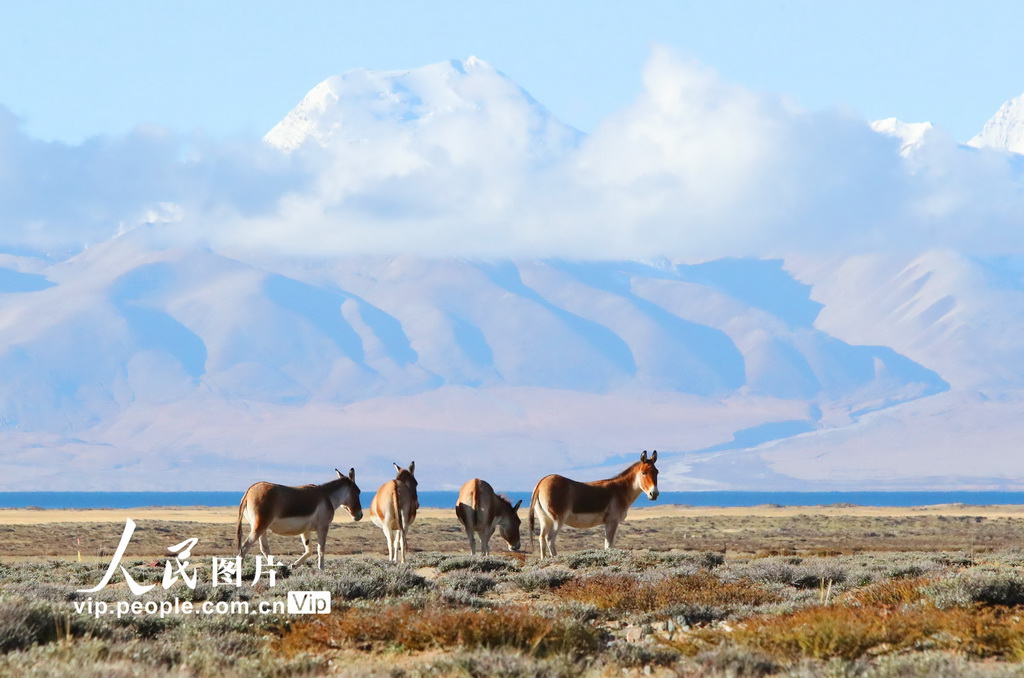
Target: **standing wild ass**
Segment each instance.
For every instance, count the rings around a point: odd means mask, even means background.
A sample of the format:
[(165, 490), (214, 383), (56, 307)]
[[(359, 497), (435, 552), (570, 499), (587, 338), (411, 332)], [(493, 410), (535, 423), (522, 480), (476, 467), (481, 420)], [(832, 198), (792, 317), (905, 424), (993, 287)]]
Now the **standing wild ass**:
[(394, 464), (397, 474), (396, 478), (383, 484), (378, 490), (370, 505), (371, 521), (382, 528), (388, 544), (389, 560), (405, 563), (407, 544), (406, 533), (409, 526), (413, 523), (419, 506), (417, 494), (417, 482), (414, 476), (415, 462), (411, 462), (407, 470)]
[(456, 506), (456, 513), (465, 530), (470, 543), (471, 553), (476, 554), (475, 532), (480, 535), (482, 555), (489, 555), (489, 541), (496, 528), (507, 544), (510, 551), (518, 551), (520, 547), (520, 529), (521, 521), (516, 512), (523, 501), (519, 499), (513, 507), (509, 500), (496, 494), (490, 484), (475, 477), (461, 487)]
[(603, 524), (605, 528), (605, 549), (612, 548), (617, 527), (625, 518), (629, 508), (641, 493), (646, 493), (651, 500), (657, 499), (659, 492), (657, 485), (656, 450), (649, 459), (645, 449), (638, 460), (614, 478), (583, 483), (557, 475), (548, 475), (538, 483), (532, 495), (529, 518), (530, 537), (532, 541), (535, 515), (540, 524), (540, 557), (555, 556), (557, 552), (555, 542), (559, 530), (565, 525), (577, 528), (588, 528)]
[[(323, 484), (294, 487), (259, 481), (248, 488), (239, 506), (237, 532), (239, 555), (244, 557), (257, 541), (264, 556), (270, 556), (266, 534), (268, 530), (281, 535), (300, 535), (305, 551), (291, 566), (297, 567), (312, 555), (311, 535), (315, 533), (317, 538), (318, 568), (323, 569), (326, 538), (337, 508), (342, 505), (357, 522), (362, 516), (359, 488), (354, 481), (355, 472), (353, 467), (347, 477), (337, 470), (338, 478)], [(250, 524), (250, 532), (243, 544), (242, 537), (242, 517)]]

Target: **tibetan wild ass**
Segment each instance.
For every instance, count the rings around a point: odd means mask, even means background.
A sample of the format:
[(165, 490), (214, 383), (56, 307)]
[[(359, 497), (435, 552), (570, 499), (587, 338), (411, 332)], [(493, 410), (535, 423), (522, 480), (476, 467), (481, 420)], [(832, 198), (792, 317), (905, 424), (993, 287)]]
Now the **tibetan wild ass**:
[(489, 541), (496, 528), (507, 544), (510, 551), (518, 551), (520, 547), (520, 521), (517, 511), (523, 501), (519, 499), (513, 507), (509, 500), (496, 494), (490, 484), (480, 479), (476, 478), (467, 482), (461, 487), (456, 506), (456, 513), (465, 530), (470, 543), (471, 553), (476, 554), (475, 534), (479, 534), (481, 542), (481, 554), (489, 555)]
[[(268, 530), (280, 535), (300, 535), (305, 551), (291, 566), (297, 567), (312, 555), (311, 536), (315, 533), (317, 541), (318, 568), (323, 569), (325, 545), (329, 529), (338, 506), (344, 507), (356, 522), (362, 518), (360, 491), (354, 480), (355, 472), (353, 468), (347, 477), (335, 468), (338, 478), (323, 484), (294, 487), (264, 482), (254, 483), (246, 492), (239, 506), (237, 532), (239, 555), (244, 557), (257, 541), (264, 556), (270, 556), (266, 534)], [(250, 524), (250, 532), (243, 544), (242, 537), (242, 517)]]
[(417, 482), (414, 476), (415, 462), (411, 462), (407, 470), (394, 464), (397, 474), (395, 479), (387, 482), (379, 488), (370, 505), (370, 516), (373, 523), (381, 527), (388, 544), (389, 561), (405, 562), (407, 547), (406, 533), (414, 520), (419, 506), (417, 494)]
[(558, 531), (565, 525), (577, 528), (589, 528), (603, 524), (605, 528), (605, 549), (612, 549), (617, 526), (625, 519), (628, 510), (641, 493), (646, 493), (651, 500), (657, 499), (659, 492), (657, 485), (656, 451), (649, 457), (645, 450), (638, 460), (614, 478), (589, 482), (578, 482), (559, 475), (548, 475), (537, 484), (532, 496), (529, 517), (530, 537), (532, 541), (535, 516), (540, 525), (540, 554), (542, 558), (557, 555), (555, 543)]

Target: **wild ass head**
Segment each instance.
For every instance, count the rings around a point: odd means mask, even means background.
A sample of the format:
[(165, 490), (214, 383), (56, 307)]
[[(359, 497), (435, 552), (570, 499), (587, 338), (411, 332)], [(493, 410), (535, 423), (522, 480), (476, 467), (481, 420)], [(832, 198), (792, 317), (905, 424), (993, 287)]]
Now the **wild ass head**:
[(408, 469), (401, 468), (397, 463), (393, 463), (397, 473), (396, 480), (407, 484), (414, 489), (417, 487), (418, 483), (414, 476), (415, 466), (415, 461), (409, 463)]
[(498, 496), (498, 513), (497, 526), (499, 534), (505, 540), (510, 551), (519, 551), (521, 547), (520, 530), (521, 520), (516, 512), (522, 503), (521, 499), (513, 506), (509, 500), (502, 496)]
[(655, 465), (658, 454), (655, 449), (649, 458), (645, 449), (640, 456), (640, 464), (636, 471), (636, 476), (640, 490), (647, 495), (649, 499), (656, 500), (660, 494), (657, 483), (658, 470)]
[[(362, 517), (362, 511), (360, 499), (361, 492), (358, 486), (355, 482), (355, 469), (351, 467), (348, 476), (343, 475), (336, 467), (336, 472), (340, 480), (348, 482), (342, 483), (348, 491), (342, 494), (339, 506), (343, 506), (355, 521), (359, 521)], [(339, 481), (332, 481), (336, 483)]]

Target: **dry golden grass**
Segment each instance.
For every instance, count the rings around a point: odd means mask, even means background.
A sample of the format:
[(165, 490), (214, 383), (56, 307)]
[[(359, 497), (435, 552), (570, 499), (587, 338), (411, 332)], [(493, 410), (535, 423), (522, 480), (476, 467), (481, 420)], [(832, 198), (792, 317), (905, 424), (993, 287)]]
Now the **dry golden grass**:
[[(452, 510), (426, 511), (410, 530), (411, 564), (407, 568), (383, 562), (387, 550), (378, 527), (339, 518), (329, 533), (325, 573), (307, 565), (295, 569), (280, 583), (289, 590), (329, 590), (342, 609), (318, 618), (188, 618), (161, 623), (138, 616), (128, 628), (115, 620), (69, 617), (69, 590), (98, 582), (124, 527), (124, 514), (105, 521), (90, 511), (75, 516), (38, 510), (33, 524), (5, 523), (0, 512), (0, 597), (28, 599), (31, 609), (0, 616), (19, 647), (0, 654), (0, 675), (44, 675), (64, 665), (63, 653), (86, 666), (94, 651), (135, 668), (122, 675), (149, 676), (171, 666), (177, 675), (331, 675), (355, 659), (360, 670), (381, 675), (614, 675), (643, 666), (666, 667), (680, 675), (702, 675), (707, 666), (719, 666), (720, 675), (757, 675), (806, 662), (823, 671), (828, 662), (839, 662), (855, 676), (861, 667), (943, 651), (983, 668), (1024, 660), (1024, 553), (1024, 514), (993, 507), (958, 507), (890, 510), (835, 507), (712, 509), (664, 507), (634, 512), (619, 532), (616, 551), (600, 551), (602, 530), (564, 530), (558, 538), (563, 557), (539, 562), (536, 552), (474, 558)], [(144, 581), (159, 581), (168, 546), (198, 536), (193, 556), (197, 563), (235, 553), (234, 510), (162, 515), (158, 509), (130, 512), (139, 525), (125, 557)], [(74, 643), (53, 642), (51, 617), (36, 624), (36, 605), (76, 621)], [(298, 538), (271, 536), (271, 551), (289, 563), (300, 551)], [(21, 562), (44, 557), (56, 562)]]
[[(1024, 519), (1024, 505), (1002, 505), (980, 506), (952, 504), (911, 507), (874, 507), (843, 504), (820, 506), (789, 506), (767, 505), (748, 507), (706, 507), (657, 503), (649, 504), (644, 499), (629, 510), (629, 522), (668, 518), (685, 520), (696, 519), (718, 519), (728, 521), (744, 518), (801, 518), (811, 515), (833, 517), (884, 519), (925, 518), (943, 517), (948, 521), (1009, 518)], [(142, 507), (127, 509), (0, 509), (0, 525), (29, 525), (83, 522), (123, 524), (126, 516), (138, 521), (165, 521), (199, 523), (234, 524), (237, 517), (237, 506), (225, 507)], [(418, 511), (417, 522), (448, 521), (455, 516), (452, 508), (427, 508)], [(352, 522), (348, 516), (341, 512), (334, 519), (339, 523)]]
[(702, 651), (727, 644), (757, 651), (783, 663), (795, 663), (803, 659), (837, 659), (851, 660), (915, 650), (949, 650), (980, 659), (995, 658), (1016, 662), (1024, 659), (1024, 622), (1018, 610), (998, 607), (954, 608), (943, 610), (928, 606), (894, 608), (837, 605), (808, 607), (785, 615), (762, 615), (749, 618), (734, 628), (724, 627), (699, 629), (682, 638), (664, 641), (682, 653), (692, 656)]
[[(873, 551), (905, 551), (968, 550), (974, 552), (1015, 547), (1024, 542), (1024, 507), (955, 506), (911, 508), (847, 507), (786, 507), (708, 508), (661, 506), (633, 509), (618, 534), (616, 545), (624, 549), (685, 550), (767, 555), (831, 555)], [(234, 552), (236, 508), (148, 508), (125, 510), (0, 510), (0, 554), (8, 556), (45, 556), (76, 558), (80, 541), (83, 557), (105, 557), (116, 545), (128, 515), (139, 525), (128, 552), (134, 557), (166, 555), (166, 547), (190, 537), (200, 538), (196, 553), (222, 555)], [(409, 531), (410, 551), (468, 552), (468, 543), (452, 509), (425, 509)], [(387, 553), (380, 530), (366, 520), (357, 523), (339, 514), (330, 532), (327, 554)], [(561, 552), (600, 548), (603, 542), (602, 529), (563, 530), (558, 537)], [(301, 551), (298, 539), (270, 536), (273, 553), (298, 555)], [(528, 550), (536, 547), (523, 531), (523, 544)]]
[(412, 651), (458, 647), (466, 649), (509, 647), (542, 656), (555, 653), (577, 656), (593, 652), (599, 647), (599, 634), (592, 626), (563, 617), (553, 618), (540, 615), (523, 606), (509, 606), (493, 609), (457, 608), (433, 605), (421, 608), (406, 604), (370, 608), (354, 607), (335, 612), (326, 617), (292, 624), (277, 642), (278, 650), (285, 654), (354, 647), (367, 650), (393, 646)]
[[(92, 669), (75, 675), (189, 675), (202, 676), (243, 675), (547, 675), (560, 677), (634, 675), (640, 670), (692, 676), (832, 675), (863, 676), (955, 675), (964, 678), (1012, 674), (1024, 659), (1024, 552), (1014, 549), (977, 558), (973, 553), (869, 553), (853, 556), (769, 559), (658, 551), (580, 551), (548, 561), (512, 554), (483, 558), (441, 551), (415, 554), (407, 567), (369, 557), (333, 556), (322, 573), (309, 565), (283, 573), (277, 588), (241, 589), (199, 587), (194, 595), (180, 587), (146, 594), (153, 599), (281, 601), (285, 591), (327, 590), (336, 610), (325, 616), (259, 615), (185, 615), (164, 619), (134, 614), (122, 619), (74, 613), (75, 591), (100, 580), (105, 564), (0, 562), (0, 675), (72, 675), (72, 666)], [(132, 575), (146, 582), (159, 582), (163, 568), (148, 563), (131, 567)], [(120, 580), (102, 594), (107, 601), (134, 599)], [(163, 541), (172, 533), (152, 530)]]
[(702, 572), (693, 575), (664, 578), (651, 581), (644, 581), (628, 575), (597, 575), (573, 580), (557, 589), (557, 594), (561, 597), (592, 605), (599, 609), (626, 612), (651, 612), (679, 605), (700, 605), (717, 607), (744, 605), (760, 605), (779, 601), (778, 595), (765, 590), (753, 582), (746, 580), (731, 582), (723, 581), (708, 573)]
[(867, 607), (879, 608), (903, 606), (921, 601), (925, 598), (921, 590), (937, 581), (933, 578), (918, 577), (907, 579), (889, 579), (855, 590), (848, 595), (847, 599), (850, 603)]

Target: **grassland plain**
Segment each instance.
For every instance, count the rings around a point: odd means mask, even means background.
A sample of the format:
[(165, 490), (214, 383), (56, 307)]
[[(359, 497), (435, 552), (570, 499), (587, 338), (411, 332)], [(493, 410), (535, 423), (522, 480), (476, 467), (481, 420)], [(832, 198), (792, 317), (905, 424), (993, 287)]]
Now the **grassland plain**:
[[(363, 675), (384, 676), (608, 676), (652, 674), (690, 676), (1024, 676), (1024, 530), (1024, 508), (955, 506), (875, 509), (848, 506), (735, 509), (649, 508), (635, 510), (617, 538), (622, 550), (602, 551), (599, 530), (564, 530), (559, 537), (560, 557), (541, 561), (534, 554), (506, 553), (472, 558), (453, 511), (427, 510), (410, 531), (411, 561), (402, 567), (383, 560), (384, 539), (371, 523), (340, 520), (332, 527), (325, 571), (306, 566), (280, 572), (276, 586), (252, 585), (255, 563), (247, 561), (240, 586), (211, 586), (210, 559), (235, 554), (234, 510), (0, 511), (0, 676), (225, 676)], [(222, 614), (89, 614), (83, 604), (136, 602), (246, 605), (252, 611), (265, 602), (266, 614), (244, 614), (236, 608)], [(136, 599), (118, 573), (106, 588), (91, 594), (75, 592), (96, 585), (106, 571), (129, 515), (138, 525), (122, 562), (136, 581), (158, 586)], [(189, 561), (199, 569), (196, 587), (161, 587), (169, 546), (198, 537)], [(272, 610), (291, 591), (330, 591), (333, 609), (325, 615), (298, 615)], [(270, 547), (289, 561), (299, 554), (298, 539), (275, 537)]]

